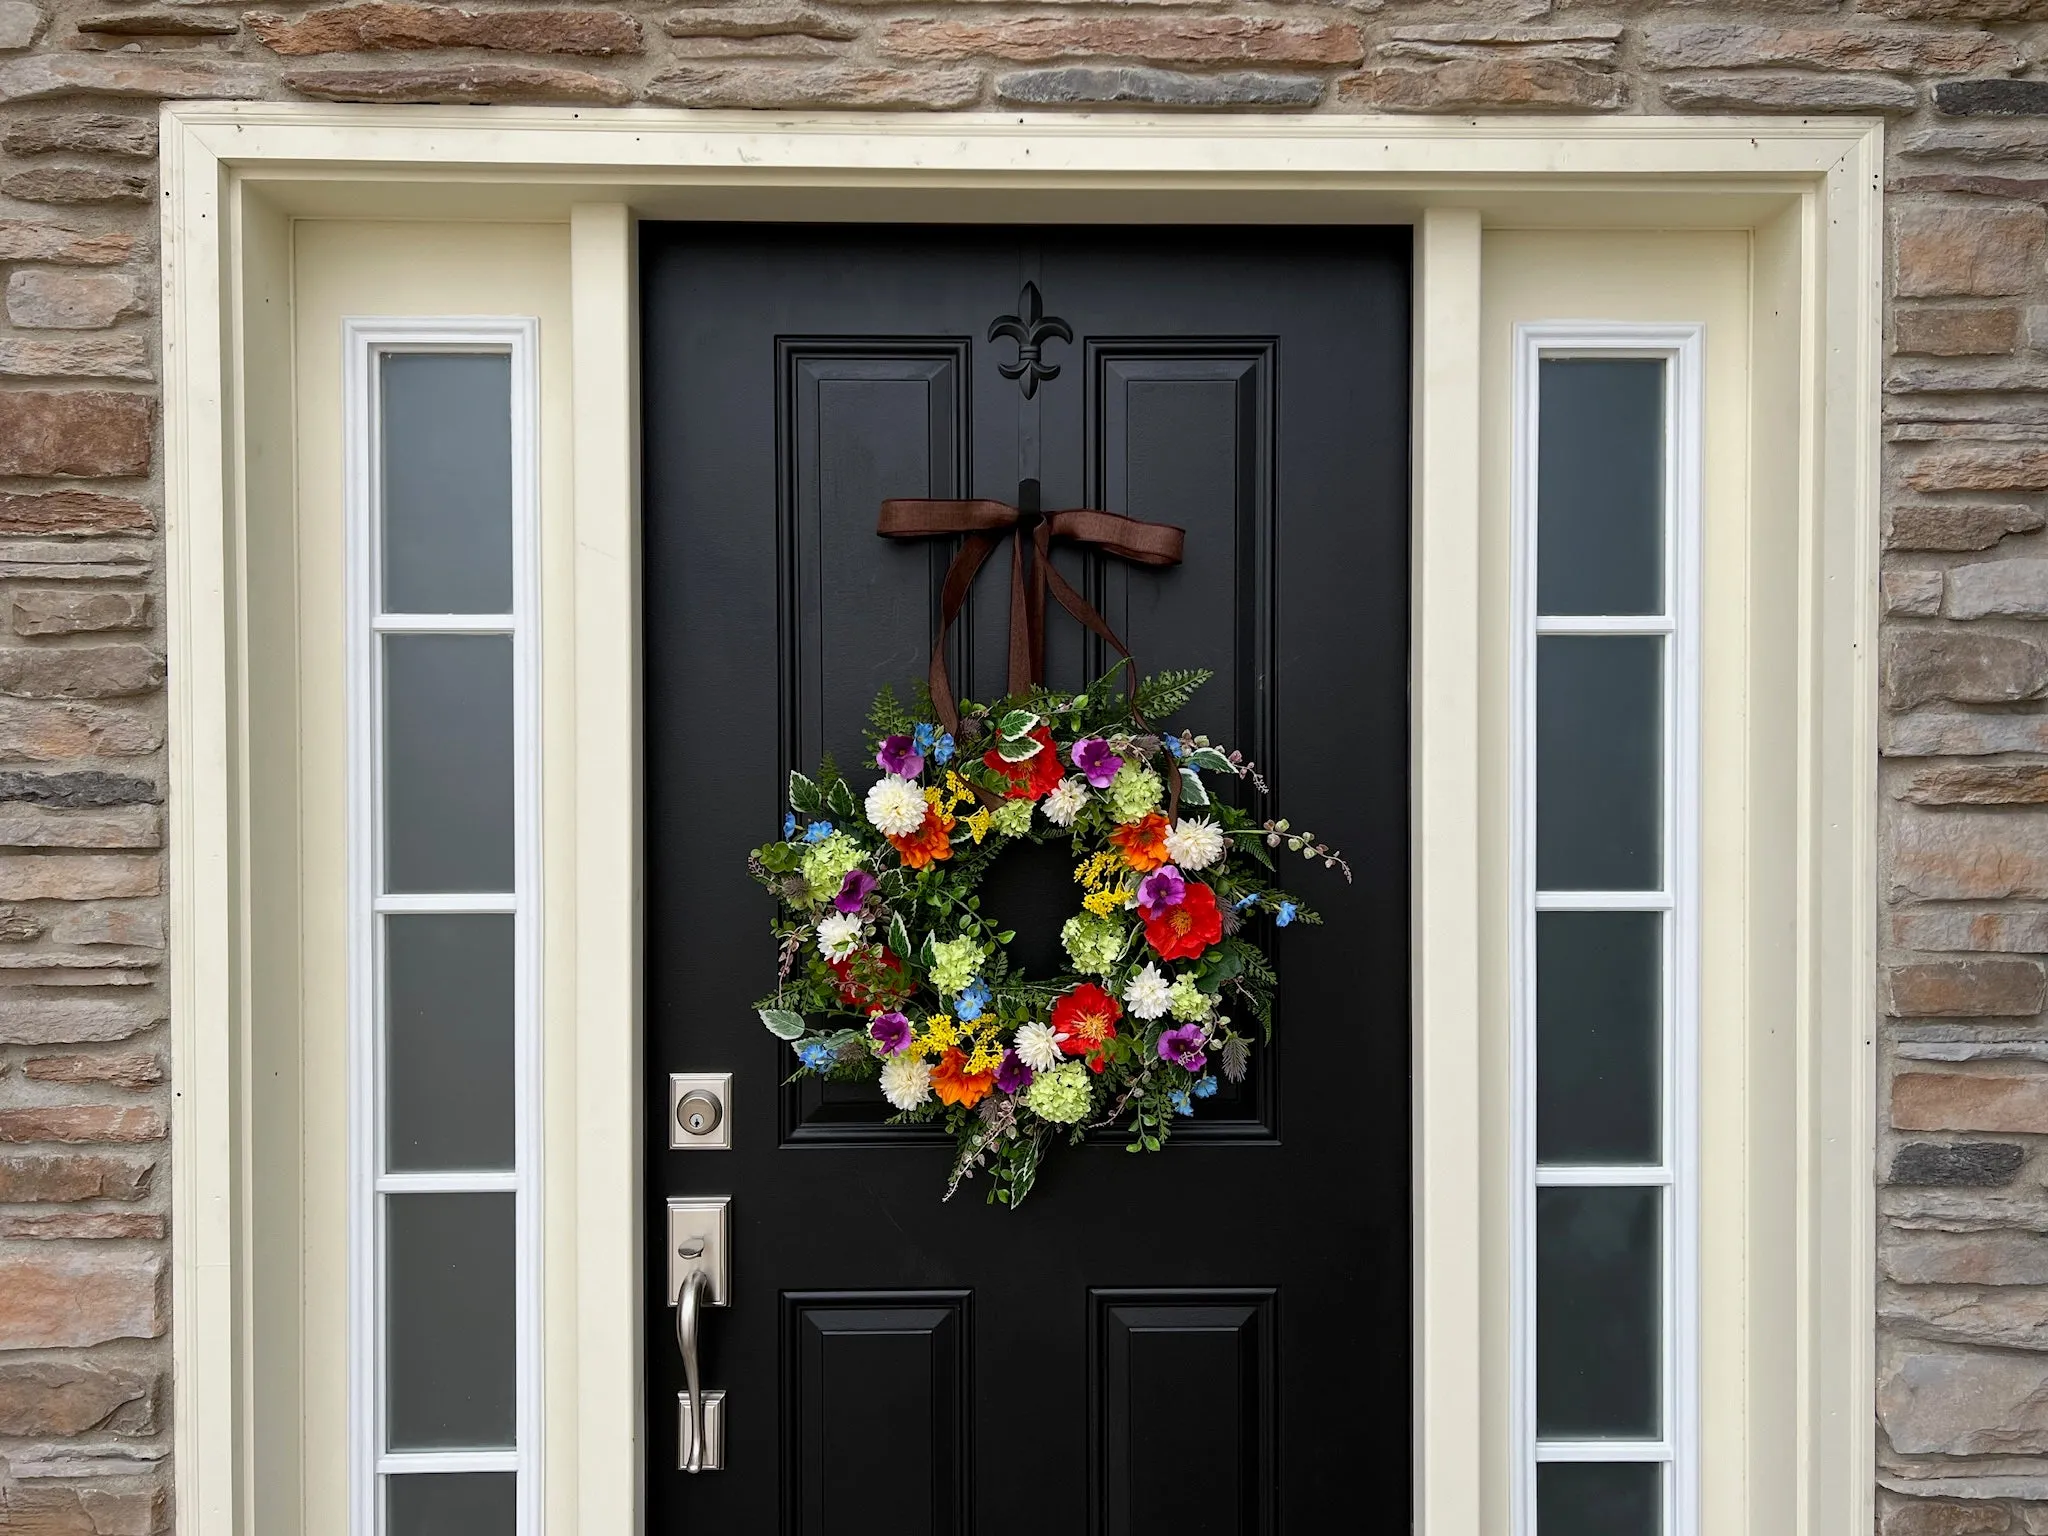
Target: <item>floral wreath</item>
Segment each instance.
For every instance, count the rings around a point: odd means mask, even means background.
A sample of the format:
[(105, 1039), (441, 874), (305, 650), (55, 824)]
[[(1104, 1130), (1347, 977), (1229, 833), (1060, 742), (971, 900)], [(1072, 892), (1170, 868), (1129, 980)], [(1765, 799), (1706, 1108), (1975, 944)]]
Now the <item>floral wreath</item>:
[[(1247, 922), (1262, 915), (1281, 927), (1320, 919), (1274, 883), (1274, 852), (1285, 848), (1351, 876), (1342, 857), (1284, 819), (1259, 819), (1212, 796), (1205, 775), (1267, 789), (1251, 762), (1197, 734), (1163, 732), (1149, 723), (1181, 708), (1210, 674), (1168, 671), (1125, 690), (1112, 686), (1123, 663), (1081, 695), (1033, 687), (991, 706), (940, 707), (922, 690), (914, 716), (886, 689), (872, 705), (868, 743), (881, 776), (861, 790), (826, 760), (815, 779), (793, 772), (781, 839), (753, 851), (749, 868), (778, 898), (779, 986), (758, 1010), (767, 1029), (793, 1047), (799, 1077), (878, 1082), (898, 1124), (942, 1123), (958, 1143), (946, 1195), (981, 1168), (991, 1175), (990, 1201), (1015, 1206), (1029, 1194), (1050, 1143), (1125, 1123), (1131, 1152), (1160, 1150), (1175, 1120), (1246, 1072), (1254, 1036), (1270, 1039), (1277, 975)], [(1013, 842), (1070, 842), (1079, 901), (1059, 933), (1070, 968), (1053, 977), (1025, 976), (1004, 953), (1014, 936), (976, 894), (985, 873)]]

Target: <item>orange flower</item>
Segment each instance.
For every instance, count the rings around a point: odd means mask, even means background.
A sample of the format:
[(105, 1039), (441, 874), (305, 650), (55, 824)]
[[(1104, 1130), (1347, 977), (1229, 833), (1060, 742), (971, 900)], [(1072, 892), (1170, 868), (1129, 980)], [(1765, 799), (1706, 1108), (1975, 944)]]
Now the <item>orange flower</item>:
[(1110, 833), (1110, 839), (1121, 851), (1125, 862), (1133, 871), (1146, 872), (1170, 862), (1165, 838), (1170, 825), (1164, 815), (1154, 811), (1136, 822), (1118, 826)]
[(922, 869), (932, 862), (951, 859), (950, 833), (954, 823), (953, 817), (940, 814), (936, 808), (928, 806), (924, 823), (917, 832), (902, 836), (890, 835), (889, 840), (896, 849), (905, 865), (914, 869)]
[(932, 1088), (942, 1102), (972, 1109), (990, 1090), (994, 1081), (994, 1072), (969, 1074), (965, 1071), (966, 1059), (959, 1049), (948, 1049), (933, 1067), (930, 1080)]

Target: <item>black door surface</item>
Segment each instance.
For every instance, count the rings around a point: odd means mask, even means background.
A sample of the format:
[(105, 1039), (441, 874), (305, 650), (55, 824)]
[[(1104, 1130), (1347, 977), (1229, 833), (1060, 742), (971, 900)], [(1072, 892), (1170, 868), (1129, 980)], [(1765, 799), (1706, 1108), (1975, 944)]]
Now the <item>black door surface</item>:
[[(1406, 1528), (1409, 1425), (1407, 687), (1408, 231), (1379, 229), (890, 229), (649, 224), (642, 245), (645, 508), (649, 1530), (660, 1533), (936, 1536), (1149, 1536)], [(887, 1126), (875, 1091), (784, 1087), (793, 1061), (751, 1007), (774, 983), (770, 899), (745, 874), (747, 850), (779, 835), (783, 778), (828, 750), (853, 766), (872, 693), (923, 675), (949, 547), (877, 538), (878, 504), (887, 497), (1016, 497), (1035, 474), (1047, 508), (1090, 505), (1187, 528), (1185, 563), (1157, 572), (1075, 553), (1058, 560), (1150, 669), (1203, 666), (1217, 674), (1183, 722), (1240, 746), (1263, 766), (1282, 811), (1345, 851), (1358, 878), (1282, 869), (1327, 921), (1268, 935), (1282, 975), (1276, 1040), (1242, 1086), (1203, 1103), (1160, 1156), (1128, 1155), (1122, 1135), (1056, 1153), (1020, 1210), (985, 1205), (979, 1180), (942, 1205), (947, 1139)], [(681, 1372), (665, 1303), (663, 1200), (681, 1194), (732, 1196), (734, 1304), (704, 1318), (703, 1383), (727, 1391), (725, 1471), (674, 1472)], [(666, 1073), (733, 1072), (732, 1151), (668, 1152)], [(954, 674), (976, 698), (1002, 693), (1007, 588), (1000, 551), (960, 626)], [(986, 339), (1029, 281), (1073, 334), (1043, 351), (1059, 371), (1030, 394), (999, 372), (1017, 344)], [(1027, 956), (1072, 909), (1071, 883), (1023, 863), (1005, 890)], [(1075, 688), (1107, 659), (1055, 609), (1048, 621), (1048, 681)]]

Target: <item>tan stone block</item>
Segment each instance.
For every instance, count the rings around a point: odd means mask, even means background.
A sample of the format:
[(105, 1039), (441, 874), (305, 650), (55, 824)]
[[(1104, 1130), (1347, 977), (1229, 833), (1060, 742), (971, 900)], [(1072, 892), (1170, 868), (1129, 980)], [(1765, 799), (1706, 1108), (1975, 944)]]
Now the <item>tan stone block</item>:
[(587, 103), (619, 106), (634, 100), (634, 89), (619, 80), (567, 68), (507, 63), (476, 62), (425, 67), (355, 68), (299, 68), (286, 71), (283, 84), (301, 94), (334, 101), (477, 105)]
[(46, 1349), (81, 1348), (121, 1338), (155, 1338), (163, 1335), (169, 1321), (163, 1260), (155, 1255), (38, 1252), (0, 1254), (0, 1349)]
[(1879, 1536), (1980, 1536), (1984, 1533), (2003, 1533), (2011, 1529), (2010, 1519), (2002, 1505), (1979, 1502), (1959, 1503), (1944, 1499), (1906, 1498), (1888, 1495), (1882, 1504), (1879, 1525)]
[(1901, 1018), (1954, 1017), (2022, 1017), (2039, 1013), (2048, 1003), (2048, 973), (2038, 961), (2013, 959), (1972, 959), (1917, 962), (1887, 966), (1883, 972), (1882, 1005), (1888, 1015)]
[(9, 997), (0, 1002), (0, 1044), (42, 1045), (100, 1043), (124, 1040), (164, 1022), (167, 1015), (163, 1004), (152, 1000), (52, 999)]
[(93, 265), (106, 265), (126, 260), (134, 248), (134, 235), (122, 232), (78, 232), (48, 221), (0, 219), (0, 261), (46, 261)]
[(1896, 570), (1884, 572), (1880, 580), (1884, 611), (1893, 616), (1930, 617), (1939, 615), (1943, 588), (1943, 573), (1938, 570)]
[(77, 703), (36, 703), (0, 698), (0, 760), (55, 762), (95, 756), (144, 756), (163, 746), (163, 726), (152, 714), (128, 708)]
[(1990, 617), (2048, 618), (2048, 559), (2023, 558), (1991, 561), (1955, 566), (1948, 573), (1944, 611), (1948, 617), (1964, 621)]
[(23, 1076), (31, 1080), (77, 1085), (103, 1084), (140, 1090), (166, 1081), (164, 1059), (155, 1052), (122, 1052), (113, 1054), (42, 1056), (30, 1058), (22, 1064)]
[(1904, 949), (1939, 951), (1977, 951), (2048, 954), (2048, 910), (2003, 908), (1959, 912), (1952, 908), (1921, 908), (1890, 914), (1889, 923), (1892, 944)]
[(156, 691), (164, 683), (164, 658), (145, 645), (120, 643), (55, 649), (0, 647), (0, 693), (30, 699), (89, 699), (127, 697)]
[(470, 47), (528, 53), (604, 56), (642, 52), (641, 24), (625, 11), (592, 9), (476, 10), (440, 5), (400, 3), (396, 0), (368, 0), (364, 3), (317, 9), (293, 21), (275, 13), (253, 12), (244, 17), (250, 31), (275, 52), (289, 57), (360, 51), (414, 51), (448, 47)]
[(133, 1201), (147, 1197), (153, 1187), (156, 1164), (147, 1156), (74, 1152), (0, 1157), (0, 1203), (66, 1203), (94, 1200)]
[(1964, 442), (1943, 446), (1913, 458), (1904, 477), (1907, 486), (1917, 491), (2048, 491), (2048, 447), (1981, 442)]
[(1990, 22), (2020, 22), (2048, 20), (2048, 0), (1871, 0), (1868, 9), (1898, 19)]
[(0, 475), (79, 477), (146, 475), (151, 466), (155, 402), (148, 396), (100, 390), (50, 391), (0, 390)]
[(1918, 805), (2023, 805), (2048, 804), (2048, 764), (2002, 763), (1943, 766), (1921, 770), (1904, 786), (1895, 791), (1897, 797)]
[(1525, 59), (1557, 59), (1593, 63), (1609, 63), (1616, 57), (1624, 30), (1618, 23), (1577, 23), (1524, 25), (1493, 21), (1393, 26), (1383, 34), (1375, 54), (1376, 61), (1412, 59), (1435, 63), (1495, 55)]
[(113, 1488), (102, 1486), (84, 1486), (77, 1491), (80, 1504), (90, 1520), (95, 1536), (159, 1536), (170, 1529), (170, 1509), (168, 1491), (158, 1483), (144, 1488)]
[(1944, 306), (1899, 311), (1894, 317), (1894, 347), (1898, 353), (1940, 356), (1973, 356), (2011, 353), (2018, 344), (2022, 313), (2014, 307), (1974, 308)]
[(226, 61), (173, 61), (144, 53), (40, 53), (0, 64), (0, 102), (34, 100), (81, 95), (157, 99), (258, 99), (270, 93), (268, 72), (255, 64)]
[(1897, 1129), (2048, 1133), (2048, 1076), (1989, 1076), (1950, 1072), (1910, 1072), (1897, 1075), (1892, 1084), (1891, 1123)]
[(1707, 111), (1909, 113), (1920, 107), (1920, 90), (1913, 84), (1888, 75), (1779, 70), (1748, 70), (1667, 76), (1657, 85), (1667, 107), (1688, 111)]
[(43, 539), (39, 540), (0, 540), (0, 578), (67, 581), (142, 580), (157, 562), (158, 551), (152, 544), (135, 541)]
[(1033, 63), (1067, 59), (1128, 59), (1170, 63), (1330, 65), (1356, 63), (1365, 56), (1359, 29), (1347, 22), (1287, 18), (1190, 15), (1127, 15), (1098, 17), (1044, 16), (999, 19), (905, 18), (889, 23), (880, 40), (881, 51), (900, 57), (952, 61), (981, 56)]
[(18, 377), (51, 378), (105, 378), (148, 381), (155, 377), (152, 352), (146, 338), (135, 333), (55, 336), (0, 335), (0, 374)]
[(102, 329), (128, 314), (141, 313), (146, 307), (137, 282), (125, 272), (85, 273), (61, 270), (27, 270), (13, 272), (6, 285), (7, 318), (17, 326), (68, 329)]
[(0, 907), (0, 943), (19, 943), (31, 941), (41, 936), (45, 930), (45, 924), (27, 907)]
[(58, 535), (151, 532), (156, 525), (148, 507), (131, 498), (68, 489), (48, 492), (0, 492), (0, 535)]
[(53, 939), (60, 943), (90, 946), (107, 945), (161, 949), (166, 945), (162, 909), (155, 905), (127, 905), (103, 902), (87, 904), (73, 904), (58, 908), (51, 916), (49, 928)]
[(28, 848), (134, 849), (162, 847), (163, 825), (161, 808), (150, 804), (89, 810), (69, 810), (17, 803), (0, 803), (0, 846)]
[(0, 854), (0, 900), (90, 900), (102, 898), (159, 895), (162, 883), (161, 857), (154, 854)]
[(2048, 253), (2048, 213), (2041, 208), (1981, 207), (1958, 205), (1923, 205), (1901, 208), (1892, 219), (1897, 293), (1903, 297), (1995, 296), (2030, 292), (2044, 278), (2044, 253)]
[(1627, 84), (1622, 74), (1570, 61), (1505, 56), (1456, 60), (1429, 67), (1389, 67), (1366, 70), (1338, 82), (1339, 97), (1357, 105), (1398, 112), (1504, 111), (1528, 110), (1603, 111), (1618, 108), (1627, 100)]
[(0, 1110), (0, 1143), (133, 1144), (162, 1140), (168, 1131), (163, 1115), (151, 1106), (89, 1104), (85, 1105), (41, 1105)]
[(106, 1366), (90, 1359), (0, 1363), (0, 1435), (24, 1438), (66, 1438), (90, 1433), (149, 1434), (157, 1430), (156, 1378), (144, 1373)]
[(32, 155), (60, 152), (100, 152), (140, 158), (154, 158), (157, 145), (156, 125), (151, 119), (104, 112), (77, 112), (27, 118), (0, 125), (0, 147), (13, 154)]
[(1890, 507), (1885, 543), (1889, 549), (1963, 552), (1992, 548), (2010, 534), (2037, 532), (2048, 525), (2048, 515), (2038, 508), (2020, 504), (1947, 504), (1901, 503)]
[(239, 29), (234, 18), (190, 11), (152, 9), (142, 9), (89, 15), (75, 23), (78, 33), (99, 37), (199, 38), (233, 36)]
[(2048, 1399), (2041, 1362), (2025, 1356), (1959, 1352), (1904, 1355), (1880, 1375), (1878, 1417), (1895, 1451), (1905, 1455), (2020, 1455), (2048, 1453)]
[(145, 203), (152, 199), (152, 177), (144, 171), (115, 167), (59, 165), (31, 167), (0, 177), (0, 193), (24, 201), (66, 205), (113, 203)]
[(781, 65), (736, 63), (683, 67), (657, 76), (646, 89), (649, 101), (692, 107), (781, 108), (809, 106), (888, 109), (961, 108), (979, 100), (983, 91), (981, 71), (969, 68), (888, 69), (864, 64)]
[(10, 625), (16, 635), (34, 637), (148, 628), (152, 621), (151, 598), (146, 592), (107, 590), (17, 589), (8, 596)]
[(164, 1216), (145, 1212), (62, 1212), (45, 1214), (20, 1214), (0, 1213), (0, 1240), (39, 1241), (94, 1241), (161, 1240), (168, 1230)]
[(664, 31), (673, 38), (757, 39), (767, 37), (797, 36), (836, 42), (859, 36), (860, 26), (851, 20), (799, 0), (768, 0), (762, 4), (694, 6), (672, 12), (663, 22)]
[(1985, 31), (1869, 25), (1783, 27), (1736, 25), (1714, 22), (1651, 27), (1643, 36), (1643, 58), (1654, 69), (1714, 69), (1788, 66), (1915, 75), (2017, 71), (2026, 61), (2014, 44)]
[(1883, 668), (1886, 693), (1894, 709), (1944, 699), (1967, 703), (2007, 703), (2039, 697), (2048, 690), (2048, 654), (2028, 639), (1956, 629), (1916, 629), (1894, 633), (1886, 639)]

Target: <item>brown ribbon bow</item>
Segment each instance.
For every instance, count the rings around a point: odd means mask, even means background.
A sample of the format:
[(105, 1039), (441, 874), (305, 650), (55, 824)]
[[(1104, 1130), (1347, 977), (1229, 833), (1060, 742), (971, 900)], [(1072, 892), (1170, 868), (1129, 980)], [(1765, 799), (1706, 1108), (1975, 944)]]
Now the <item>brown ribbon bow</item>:
[[(1145, 565), (1166, 566), (1180, 563), (1185, 535), (1181, 528), (1092, 509), (1069, 509), (1041, 515), (995, 500), (892, 499), (883, 501), (876, 533), (890, 539), (965, 535), (943, 579), (939, 630), (932, 653), (929, 676), (935, 712), (946, 731), (958, 735), (959, 718), (946, 663), (946, 640), (977, 574), (1004, 534), (1013, 532), (1008, 653), (1008, 693), (1016, 696), (1044, 679), (1044, 604), (1048, 590), (1067, 612), (1126, 658), (1132, 654), (1103, 618), (1051, 564), (1052, 541), (1063, 539)], [(1023, 548), (1027, 529), (1035, 552), (1027, 580)], [(1126, 688), (1135, 696), (1135, 668), (1126, 669)]]

